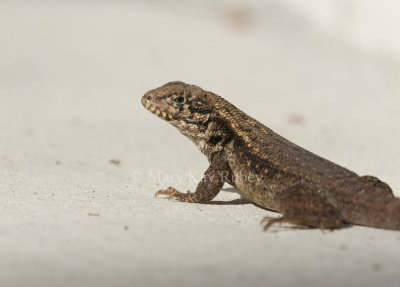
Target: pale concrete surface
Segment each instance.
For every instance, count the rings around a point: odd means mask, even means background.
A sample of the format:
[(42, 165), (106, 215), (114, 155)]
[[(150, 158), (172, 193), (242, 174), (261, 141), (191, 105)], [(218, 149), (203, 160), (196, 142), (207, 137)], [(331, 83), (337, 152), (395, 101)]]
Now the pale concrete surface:
[(400, 36), (398, 32), (400, 25), (400, 18), (398, 17), (400, 10), (400, 2), (396, 0), (384, 0), (382, 1), (368, 0), (280, 0), (289, 8), (295, 10), (297, 14), (301, 15), (310, 21), (321, 32), (333, 35), (359, 48), (368, 50), (369, 52), (387, 54), (398, 59), (400, 58)]
[[(361, 227), (354, 227), (332, 232), (294, 229), (287, 226), (276, 226), (269, 232), (262, 232), (259, 222), (264, 215), (278, 216), (246, 202), (228, 186), (215, 200), (220, 204), (198, 205), (154, 199), (153, 194), (159, 188), (172, 185), (183, 190), (195, 188), (196, 183), (191, 175), (199, 176), (207, 167), (207, 161), (192, 144), (175, 130), (146, 111), (140, 104), (140, 98), (145, 91), (171, 80), (180, 80), (196, 84), (220, 94), (279, 133), (315, 152), (362, 174), (374, 174), (391, 184), (398, 196), (400, 189), (400, 96), (400, 63), (387, 57), (355, 50), (331, 37), (315, 32), (304, 20), (273, 1), (259, 7), (232, 8), (226, 3), (211, 5), (194, 4), (188, 5), (137, 2), (102, 2), (40, 3), (2, 1), (0, 8), (0, 286), (380, 286), (397, 286), (400, 281), (400, 233)], [(120, 166), (108, 163), (112, 159), (121, 160)]]

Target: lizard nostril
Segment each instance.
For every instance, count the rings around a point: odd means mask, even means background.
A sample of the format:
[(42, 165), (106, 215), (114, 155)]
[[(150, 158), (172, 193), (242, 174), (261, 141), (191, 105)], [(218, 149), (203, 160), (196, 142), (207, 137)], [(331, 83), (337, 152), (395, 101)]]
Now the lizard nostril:
[(152, 101), (153, 99), (153, 95), (152, 94), (148, 94), (147, 93), (146, 98), (148, 101)]

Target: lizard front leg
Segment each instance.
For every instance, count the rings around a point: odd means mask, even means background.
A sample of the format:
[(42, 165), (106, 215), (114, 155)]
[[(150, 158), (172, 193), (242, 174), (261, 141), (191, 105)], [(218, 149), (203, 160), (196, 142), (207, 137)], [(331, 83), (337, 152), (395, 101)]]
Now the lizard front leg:
[(264, 230), (266, 230), (272, 225), (276, 223), (281, 223), (285, 222), (297, 225), (323, 229), (334, 229), (342, 227), (344, 223), (344, 220), (339, 210), (322, 198), (306, 192), (302, 186), (296, 185), (274, 196), (274, 201), (277, 208), (283, 215), (282, 217), (278, 218), (265, 217), (261, 223), (265, 223)]
[(165, 190), (160, 190), (156, 192), (155, 197), (159, 195), (168, 195), (168, 200), (175, 199), (183, 202), (200, 203), (205, 203), (210, 201), (219, 193), (223, 186), (228, 174), (230, 169), (226, 160), (225, 156), (222, 154), (216, 154), (213, 158), (209, 167), (204, 174), (203, 179), (199, 183), (194, 194), (189, 191), (186, 193), (182, 193), (172, 187), (170, 187)]

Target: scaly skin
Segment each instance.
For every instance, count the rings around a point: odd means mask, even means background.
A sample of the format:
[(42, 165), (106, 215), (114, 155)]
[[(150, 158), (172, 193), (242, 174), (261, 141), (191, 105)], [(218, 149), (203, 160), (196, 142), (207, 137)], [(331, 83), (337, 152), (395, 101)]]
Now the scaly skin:
[(387, 184), (372, 176), (359, 176), (355, 173), (316, 155), (300, 147), (280, 136), (217, 95), (203, 90), (199, 87), (181, 82), (170, 82), (156, 89), (148, 91), (142, 98), (142, 103), (147, 109), (176, 127), (183, 134), (193, 141), (208, 158), (210, 165), (194, 193), (181, 193), (172, 187), (158, 191), (156, 195), (168, 195), (168, 199), (176, 199), (183, 202), (204, 203), (211, 201), (218, 193), (226, 182), (234, 186), (250, 200), (263, 207), (284, 214), (279, 218), (264, 218), (265, 230), (277, 222), (287, 222), (298, 225), (324, 229), (333, 229), (342, 227), (346, 223), (355, 224), (387, 229), (400, 230), (400, 199), (395, 197)]

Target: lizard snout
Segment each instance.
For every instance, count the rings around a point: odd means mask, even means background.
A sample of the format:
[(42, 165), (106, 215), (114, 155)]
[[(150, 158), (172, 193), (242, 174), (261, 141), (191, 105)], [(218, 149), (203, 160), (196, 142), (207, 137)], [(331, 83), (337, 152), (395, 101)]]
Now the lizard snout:
[(153, 101), (154, 96), (153, 95), (152, 93), (148, 92), (142, 97), (142, 101), (151, 101), (149, 102)]
[(149, 107), (153, 102), (154, 97), (152, 93), (150, 92), (146, 92), (148, 93), (144, 94), (141, 100), (141, 101), (144, 107), (145, 106), (148, 110), (149, 108)]

